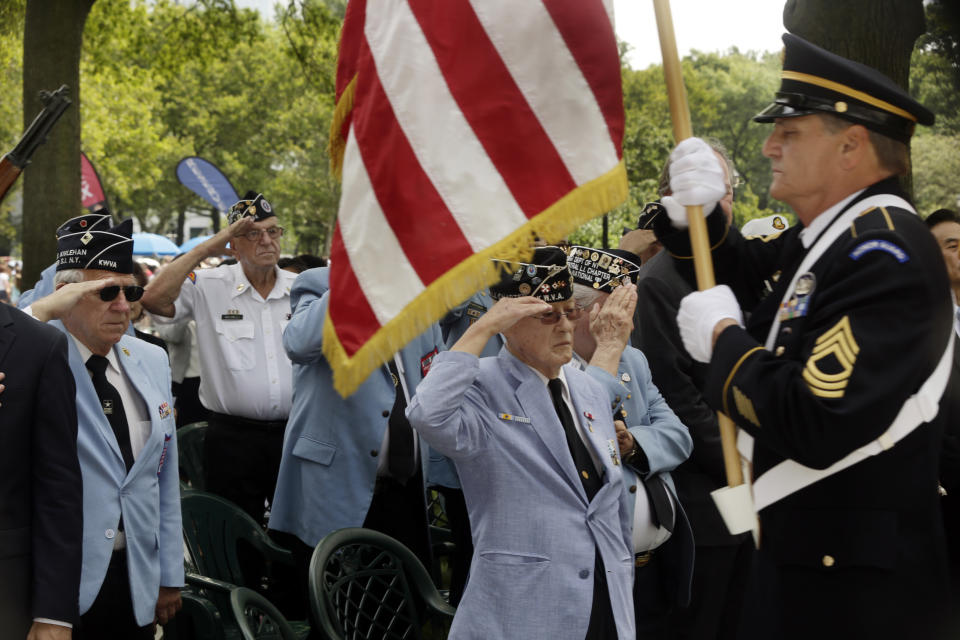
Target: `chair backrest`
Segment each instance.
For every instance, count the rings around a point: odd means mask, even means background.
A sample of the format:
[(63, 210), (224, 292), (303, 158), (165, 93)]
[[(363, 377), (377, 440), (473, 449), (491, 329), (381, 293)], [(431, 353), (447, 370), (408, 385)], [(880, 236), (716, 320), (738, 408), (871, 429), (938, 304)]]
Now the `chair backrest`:
[(238, 558), (238, 545), (245, 542), (262, 558), (267, 567), (274, 562), (293, 564), (293, 554), (273, 542), (253, 519), (235, 504), (223, 498), (206, 492), (189, 490), (182, 493), (181, 502), (184, 538), (189, 552), (199, 572), (203, 575), (240, 586), (257, 587), (261, 576), (245, 576)]
[(204, 450), (207, 422), (203, 421), (185, 425), (177, 430), (178, 463), (181, 475), (187, 482), (192, 489), (205, 490), (204, 469)]
[(408, 640), (421, 638), (423, 622), (418, 609), (435, 617), (452, 618), (454, 611), (440, 596), (426, 570), (412, 552), (394, 539), (382, 533), (362, 528), (348, 528), (333, 532), (319, 542), (311, 559), (310, 578), (311, 607), (316, 627), (333, 640)]
[(230, 600), (234, 618), (242, 633), (244, 640), (299, 640), (299, 636), (284, 617), (280, 611), (263, 596), (249, 589), (239, 586), (230, 593)]

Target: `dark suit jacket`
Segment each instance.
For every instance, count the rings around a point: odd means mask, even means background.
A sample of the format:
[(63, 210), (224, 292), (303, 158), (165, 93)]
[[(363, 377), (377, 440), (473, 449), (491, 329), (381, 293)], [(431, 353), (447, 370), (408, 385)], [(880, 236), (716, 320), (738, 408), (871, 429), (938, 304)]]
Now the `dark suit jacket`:
[(726, 485), (726, 480), (716, 413), (707, 403), (702, 394), (707, 366), (693, 360), (683, 346), (676, 321), (680, 300), (693, 289), (674, 267), (673, 260), (666, 251), (662, 251), (644, 264), (638, 274), (637, 288), (638, 298), (631, 343), (647, 356), (654, 382), (669, 405), (688, 429), (694, 442), (692, 455), (672, 472), (678, 497), (688, 516), (696, 544), (711, 546), (740, 544), (749, 534), (730, 535), (709, 493)]
[(82, 553), (82, 483), (77, 451), (77, 424), (74, 380), (68, 365), (66, 336), (12, 307), (0, 303), (0, 372), (6, 373), (4, 393), (0, 394), (0, 636), (16, 638), (25, 637), (31, 620), (37, 617), (76, 623), (78, 616), (78, 599)]

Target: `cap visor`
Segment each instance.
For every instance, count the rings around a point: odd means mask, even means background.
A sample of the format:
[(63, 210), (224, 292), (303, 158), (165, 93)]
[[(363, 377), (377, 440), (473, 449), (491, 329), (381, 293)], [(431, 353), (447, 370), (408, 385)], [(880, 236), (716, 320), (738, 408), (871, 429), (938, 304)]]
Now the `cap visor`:
[(812, 114), (818, 111), (814, 109), (798, 109), (789, 105), (776, 102), (769, 105), (753, 117), (754, 121), (760, 123), (769, 123), (779, 118), (799, 117)]

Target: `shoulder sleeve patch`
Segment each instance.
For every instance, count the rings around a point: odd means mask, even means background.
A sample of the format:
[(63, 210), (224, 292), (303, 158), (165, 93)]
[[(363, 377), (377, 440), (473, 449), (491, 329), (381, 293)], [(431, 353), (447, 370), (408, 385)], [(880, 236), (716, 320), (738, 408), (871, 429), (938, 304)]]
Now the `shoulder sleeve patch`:
[(859, 260), (862, 256), (875, 251), (882, 251), (894, 257), (900, 263), (904, 263), (908, 261), (909, 257), (905, 251), (897, 245), (887, 240), (875, 239), (863, 242), (855, 247), (850, 253), (849, 257), (854, 260)]
[(186, 277), (194, 284), (196, 284), (196, 275), (195, 271), (192, 271), (188, 273)]

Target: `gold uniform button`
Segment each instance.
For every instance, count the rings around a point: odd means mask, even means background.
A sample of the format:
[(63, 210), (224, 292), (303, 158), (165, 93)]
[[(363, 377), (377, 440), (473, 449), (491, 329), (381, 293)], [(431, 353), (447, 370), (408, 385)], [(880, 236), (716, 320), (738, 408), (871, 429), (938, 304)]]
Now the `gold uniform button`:
[(629, 492), (632, 493), (636, 493), (637, 489), (636, 485), (631, 485), (629, 488)]
[(776, 348), (775, 352), (775, 356), (782, 356), (785, 351), (785, 346), (781, 345)]
[(584, 479), (589, 479), (589, 475), (586, 470), (582, 471), (581, 470), (581, 474)]
[(823, 555), (822, 562), (823, 566), (828, 568), (834, 566), (835, 560), (833, 556), (829, 555)]

